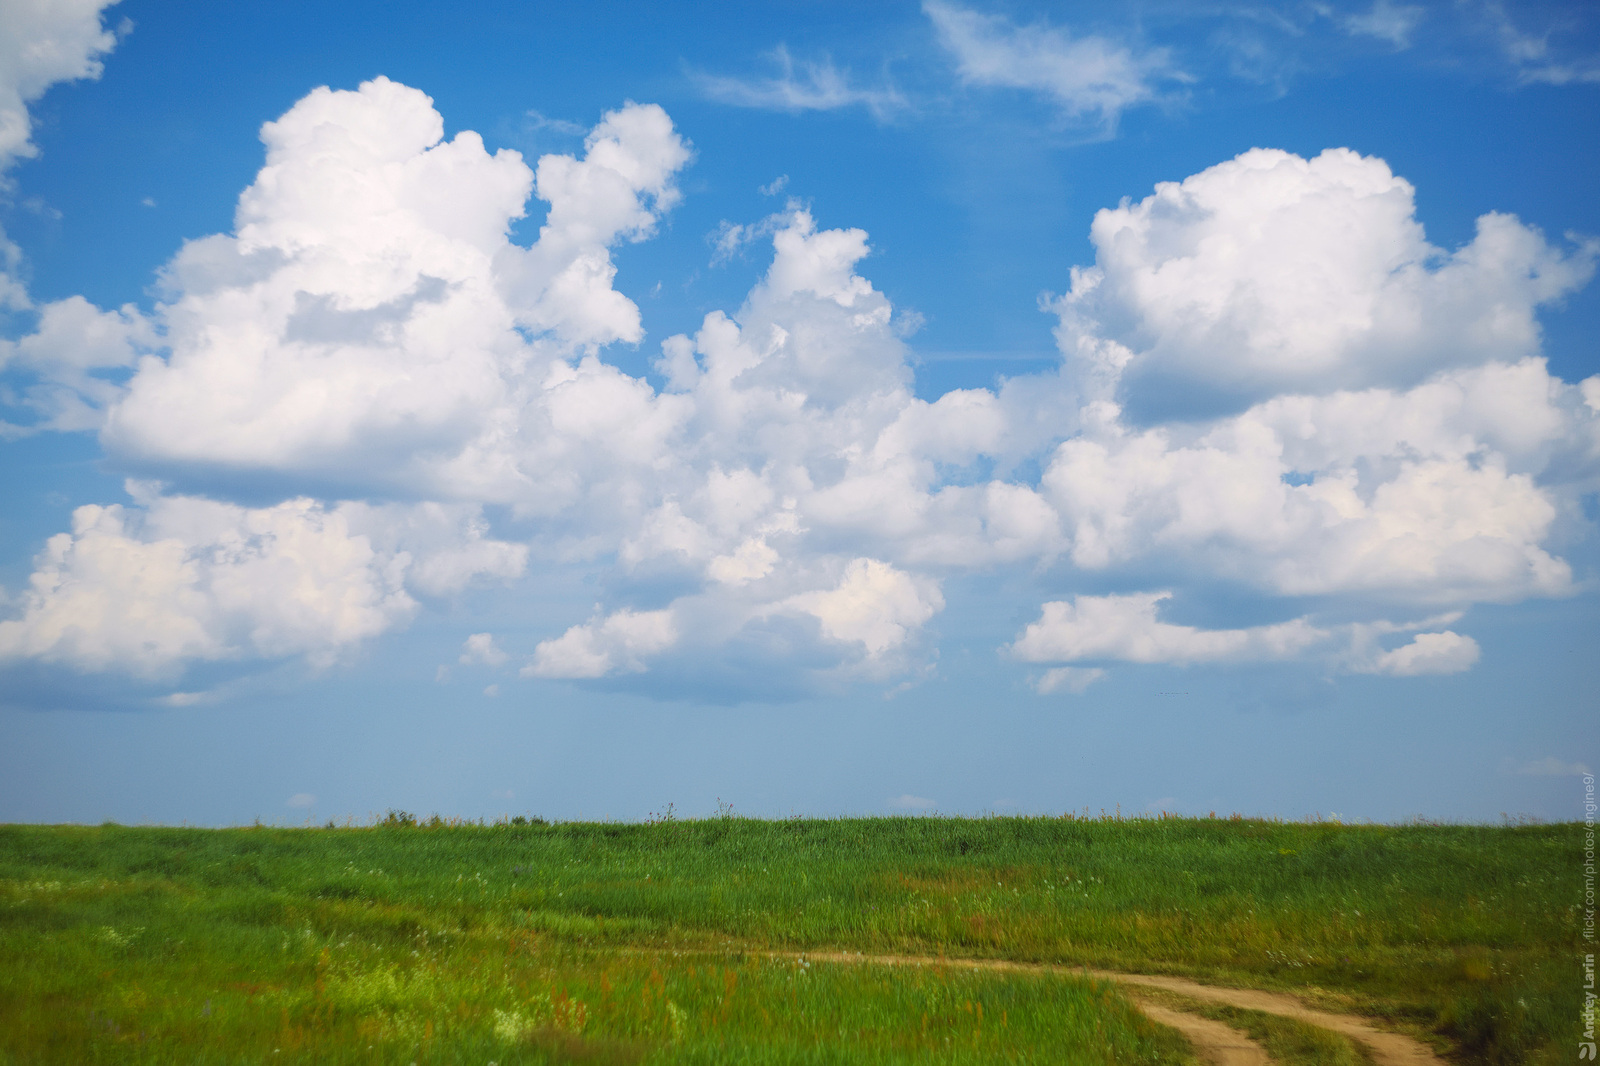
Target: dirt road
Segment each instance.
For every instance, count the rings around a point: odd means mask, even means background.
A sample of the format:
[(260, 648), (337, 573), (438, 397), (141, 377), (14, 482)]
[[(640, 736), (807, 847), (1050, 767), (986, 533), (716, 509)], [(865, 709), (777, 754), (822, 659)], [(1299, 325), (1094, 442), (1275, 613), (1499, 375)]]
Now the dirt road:
[(1214, 1066), (1272, 1066), (1272, 1061), (1262, 1048), (1240, 1031), (1220, 1022), (1135, 999), (1141, 1011), (1152, 1020), (1180, 1031), (1200, 1055)]
[[(1207, 985), (1183, 978), (993, 960), (959, 959), (928, 956), (870, 955), (836, 952), (776, 953), (819, 961), (889, 965), (960, 967), (1011, 972), (1052, 973), (1077, 973), (1130, 986), (1160, 989), (1194, 999), (1283, 1016), (1349, 1036), (1369, 1049), (1376, 1066), (1448, 1066), (1430, 1048), (1409, 1036), (1384, 1030), (1359, 1017), (1308, 1008), (1290, 994)], [(1142, 1010), (1155, 1021), (1181, 1030), (1201, 1054), (1218, 1066), (1266, 1066), (1271, 1059), (1242, 1033), (1218, 1022), (1146, 1002), (1138, 1002)]]
[(1343, 1034), (1365, 1045), (1378, 1066), (1447, 1066), (1430, 1048), (1411, 1037), (1381, 1029), (1358, 1017), (1309, 1008), (1289, 994), (1206, 985), (1181, 978), (1090, 970), (1090, 976), (1130, 985), (1163, 989), (1195, 999), (1283, 1016)]

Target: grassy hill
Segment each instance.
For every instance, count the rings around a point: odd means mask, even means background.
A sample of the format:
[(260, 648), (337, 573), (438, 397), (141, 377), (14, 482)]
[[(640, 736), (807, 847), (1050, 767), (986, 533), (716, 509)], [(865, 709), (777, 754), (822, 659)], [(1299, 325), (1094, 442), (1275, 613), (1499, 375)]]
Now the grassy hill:
[(797, 957), (819, 949), (997, 958), (1188, 975), (1207, 981), (1305, 992), (1322, 1005), (1382, 1015), (1469, 1063), (1564, 1062), (1579, 1006), (1579, 832), (1572, 827), (1294, 824), (1237, 819), (919, 818), (764, 821), (731, 817), (647, 824), (423, 823), (397, 813), (378, 826), (312, 829), (0, 826), (0, 1062), (924, 1062), (1176, 1063), (1188, 1059), (1180, 1040), (1145, 1020), (1110, 986), (1079, 978), (831, 965)]

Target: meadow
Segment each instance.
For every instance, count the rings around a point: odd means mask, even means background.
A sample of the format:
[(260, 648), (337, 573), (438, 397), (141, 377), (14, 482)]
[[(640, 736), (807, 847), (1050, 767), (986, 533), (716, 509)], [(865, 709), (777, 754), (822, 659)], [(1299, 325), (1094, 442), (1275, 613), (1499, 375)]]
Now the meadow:
[[(0, 825), (0, 1062), (347, 1063), (693, 1062), (698, 1063), (966, 1062), (1189, 1063), (1193, 1056), (1180, 1037), (1144, 1018), (1115, 985), (1070, 972), (1075, 967), (1182, 975), (1217, 984), (1294, 991), (1315, 1006), (1374, 1015), (1466, 1064), (1567, 1062), (1579, 1007), (1578, 835), (1571, 826), (1350, 825), (1230, 819), (1008, 818), (656, 819), (651, 824), (424, 821), (397, 812), (371, 826), (216, 829)], [(1213, 1006), (1209, 1013), (1263, 1034), (1280, 1063), (1356, 1064), (1362, 1055), (1345, 1040)], [(804, 954), (842, 951), (1060, 964), (1056, 973), (974, 972), (959, 966), (889, 967), (807, 959)]]

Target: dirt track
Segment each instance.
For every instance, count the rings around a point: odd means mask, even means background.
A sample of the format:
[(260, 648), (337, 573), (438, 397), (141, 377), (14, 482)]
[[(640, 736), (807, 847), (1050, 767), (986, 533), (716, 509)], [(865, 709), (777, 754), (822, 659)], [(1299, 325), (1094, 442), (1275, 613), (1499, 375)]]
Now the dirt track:
[[(1309, 1008), (1289, 994), (1206, 985), (1183, 978), (1012, 962), (1004, 960), (953, 959), (928, 956), (870, 955), (835, 952), (774, 953), (828, 962), (915, 966), (939, 966), (1030, 973), (1085, 973), (1094, 978), (1139, 987), (1160, 989), (1194, 999), (1286, 1017), (1343, 1034), (1366, 1046), (1377, 1066), (1448, 1066), (1431, 1049), (1411, 1037), (1380, 1029), (1362, 1018)], [(1142, 1001), (1139, 1007), (1153, 1020), (1180, 1030), (1202, 1055), (1218, 1066), (1267, 1066), (1271, 1061), (1260, 1047), (1243, 1034), (1221, 1023)]]
[(1215, 1066), (1271, 1066), (1272, 1061), (1261, 1048), (1241, 1032), (1221, 1022), (1146, 1002), (1136, 1000), (1140, 1009), (1152, 1020), (1180, 1031), (1201, 1056)]
[(1343, 1034), (1365, 1045), (1379, 1066), (1445, 1066), (1444, 1062), (1427, 1047), (1411, 1037), (1380, 1029), (1358, 1017), (1308, 1008), (1288, 994), (1246, 989), (1228, 988), (1206, 985), (1176, 977), (1130, 974), (1091, 970), (1090, 976), (1130, 985), (1163, 989), (1192, 998), (1284, 1016)]

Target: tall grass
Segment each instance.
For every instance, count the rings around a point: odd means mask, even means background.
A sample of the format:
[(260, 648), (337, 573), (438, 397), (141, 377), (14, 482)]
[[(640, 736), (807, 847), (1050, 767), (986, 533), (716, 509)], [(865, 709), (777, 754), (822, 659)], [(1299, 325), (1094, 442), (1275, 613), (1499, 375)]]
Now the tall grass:
[[(684, 1011), (709, 1009), (696, 989), (714, 958), (761, 950), (837, 949), (992, 957), (1180, 974), (1261, 987), (1316, 990), (1333, 1005), (1374, 1011), (1451, 1045), (1469, 1062), (1555, 1061), (1553, 1039), (1578, 1012), (1576, 985), (1568, 979), (1578, 928), (1571, 915), (1577, 862), (1571, 827), (1361, 826), (1214, 820), (955, 819), (659, 820), (654, 824), (444, 825), (396, 816), (371, 828), (211, 830), (0, 826), (0, 1021), (0, 1048), (39, 1048), (96, 1025), (127, 1060), (127, 1032), (177, 1032), (166, 1004), (241, 1003), (239, 1017), (271, 1014), (273, 1033), (319, 1022), (357, 1034), (377, 1016), (424, 1018), (407, 1006), (363, 1011), (338, 998), (355, 972), (379, 1003), (399, 1002), (428, 963), (475, 1022), (449, 1029), (495, 1043), (495, 1009), (529, 1019), (519, 1053), (559, 1058), (573, 1048), (531, 1035), (556, 1030), (527, 1004), (562, 990), (596, 1011), (597, 966), (614, 988), (654, 971), (685, 989), (666, 997)], [(848, 973), (818, 966), (838, 990), (821, 1028), (879, 1033), (876, 1044), (796, 1036), (761, 1053), (782, 1056), (850, 1046), (851, 1061), (894, 1061), (897, 1046), (885, 1033), (915, 1029), (921, 975)], [(656, 1054), (664, 1032), (617, 1016), (582, 1038), (620, 1041), (615, 1054)], [(1081, 985), (988, 975), (982, 995), (1101, 996)], [(768, 961), (743, 978), (773, 1018), (787, 970)], [(514, 945), (525, 945), (529, 967), (569, 958), (571, 975), (517, 978)], [(1108, 1042), (1121, 1007), (1091, 1011)], [(1001, 1008), (1010, 1026), (1046, 1006)], [(693, 953), (693, 977), (659, 952)], [(718, 1051), (675, 1045), (674, 1058), (734, 1054)], [(849, 1012), (870, 1002), (873, 1021), (857, 1024)], [(447, 1020), (431, 1015), (436, 1048)]]

